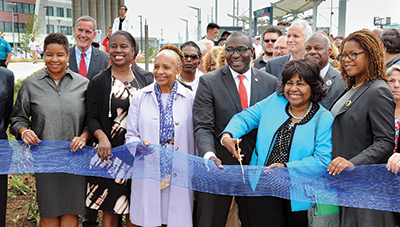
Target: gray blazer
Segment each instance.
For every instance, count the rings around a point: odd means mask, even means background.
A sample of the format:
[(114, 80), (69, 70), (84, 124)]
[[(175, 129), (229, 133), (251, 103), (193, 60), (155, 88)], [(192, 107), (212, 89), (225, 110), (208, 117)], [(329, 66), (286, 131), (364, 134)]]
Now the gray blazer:
[(273, 75), (278, 78), (278, 81), (282, 81), (282, 73), (285, 67), (286, 63), (290, 60), (291, 56), (291, 54), (289, 54), (280, 57), (269, 59), (265, 67), (265, 71), (270, 74)]
[[(195, 97), (193, 109), (194, 113), (194, 135), (200, 156), (203, 157), (206, 152), (211, 151), (215, 153), (217, 157), (221, 159), (223, 164), (227, 165), (238, 164), (238, 162), (220, 143), (217, 139), (218, 135), (222, 132), (229, 121), (234, 115), (242, 110), (237, 87), (228, 65), (214, 71), (201, 76)], [(271, 75), (251, 67), (252, 73), (250, 102), (250, 106), (267, 97), (276, 91), (277, 83), (277, 79)], [(243, 137), (241, 147), (243, 152), (246, 153), (244, 163), (249, 163), (256, 139), (256, 130)]]
[[(110, 56), (105, 52), (92, 47), (92, 54), (89, 66), (87, 77), (90, 80), (101, 71), (107, 68), (108, 65), (107, 60)], [(71, 48), (70, 49), (69, 68), (74, 72), (79, 73), (79, 71), (78, 66), (76, 61), (75, 46)]]
[[(332, 131), (332, 159), (339, 156), (344, 158), (356, 165), (362, 165), (386, 163), (388, 159), (393, 152), (395, 141), (395, 134), (394, 115), (396, 104), (394, 97), (387, 83), (382, 80), (378, 79), (361, 86), (351, 98), (345, 104), (339, 111), (333, 122)], [(344, 91), (335, 102), (346, 92)]]
[(341, 80), (341, 76), (340, 72), (336, 69), (329, 65), (329, 68), (326, 74), (324, 79), (325, 83), (324, 84), (324, 88), (327, 88), (327, 95), (323, 100), (319, 102), (322, 106), (329, 110), (331, 107), (333, 103), (340, 94), (344, 91), (345, 87)]

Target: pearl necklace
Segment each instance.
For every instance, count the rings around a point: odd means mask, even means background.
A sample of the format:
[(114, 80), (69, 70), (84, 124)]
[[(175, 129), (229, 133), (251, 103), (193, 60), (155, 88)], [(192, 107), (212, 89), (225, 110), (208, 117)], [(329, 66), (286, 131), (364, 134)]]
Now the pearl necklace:
[(292, 114), (290, 109), (291, 109), (290, 105), (288, 111), (289, 113), (292, 117), (293, 118), (300, 121), (310, 112), (312, 104), (312, 102), (310, 102), (310, 104), (308, 108), (306, 113), (301, 117), (297, 117)]
[(352, 89), (357, 90), (363, 83), (363, 82), (359, 84), (360, 85), (354, 86), (353, 84)]

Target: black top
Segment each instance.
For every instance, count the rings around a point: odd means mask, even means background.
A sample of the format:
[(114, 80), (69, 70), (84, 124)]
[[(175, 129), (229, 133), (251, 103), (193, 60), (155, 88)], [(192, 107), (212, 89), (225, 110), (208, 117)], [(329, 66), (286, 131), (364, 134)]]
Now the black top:
[[(92, 135), (96, 130), (101, 129), (108, 137), (110, 139), (112, 119), (108, 117), (109, 111), (109, 106), (111, 87), (111, 68), (110, 68), (103, 71), (93, 78), (89, 83), (86, 95), (87, 117), (86, 121), (87, 123), (88, 129), (92, 136), (94, 142), (98, 142), (96, 138)], [(141, 68), (136, 65), (133, 70), (132, 70), (135, 76), (135, 80), (139, 83), (140, 87), (144, 87), (154, 82), (153, 74)]]
[(289, 102), (286, 107), (286, 112), (289, 116), (288, 120), (286, 120), (284, 124), (277, 130), (276, 134), (276, 138), (270, 155), (267, 162), (266, 166), (276, 163), (285, 163), (289, 161), (290, 150), (293, 136), (295, 131), (296, 125), (301, 124), (305, 124), (310, 121), (319, 109), (319, 105), (313, 104), (308, 114), (297, 123), (293, 125), (292, 121), (292, 117), (288, 111), (290, 104)]
[(120, 18), (119, 29), (117, 30), (122, 30), (122, 26), (123, 22), (125, 19), (124, 17), (124, 19)]

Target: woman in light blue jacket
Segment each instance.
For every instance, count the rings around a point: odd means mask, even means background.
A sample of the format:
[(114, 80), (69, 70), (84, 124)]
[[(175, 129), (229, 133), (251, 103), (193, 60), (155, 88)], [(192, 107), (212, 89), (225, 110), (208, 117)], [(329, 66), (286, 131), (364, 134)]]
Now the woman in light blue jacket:
[[(278, 89), (278, 91), (262, 101), (234, 116), (220, 136), (222, 144), (238, 159), (238, 155), (235, 146), (237, 139), (254, 129), (258, 128), (257, 143), (251, 159), (250, 165), (266, 166), (270, 168), (280, 167), (321, 166), (328, 166), (331, 160), (331, 129), (333, 118), (330, 112), (317, 103), (326, 95), (326, 91), (323, 87), (324, 82), (319, 73), (319, 66), (311, 60), (303, 59), (289, 62), (283, 72), (282, 84)], [(268, 222), (273, 226), (308, 226), (307, 213), (310, 204), (287, 200), (280, 198), (267, 196), (263, 197), (248, 197), (246, 201), (251, 226), (268, 226)], [(252, 178), (251, 185), (254, 191), (257, 187), (257, 183), (260, 172), (248, 176)]]

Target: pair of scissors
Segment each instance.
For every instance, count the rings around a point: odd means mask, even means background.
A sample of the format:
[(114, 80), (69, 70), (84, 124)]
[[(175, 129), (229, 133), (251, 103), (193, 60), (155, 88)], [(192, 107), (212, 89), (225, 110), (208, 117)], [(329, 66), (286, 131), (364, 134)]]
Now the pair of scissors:
[(240, 154), (239, 139), (236, 139), (237, 144), (238, 160), (240, 164), (242, 172), (243, 179), (243, 183), (245, 183), (244, 168), (243, 170), (242, 159)]

